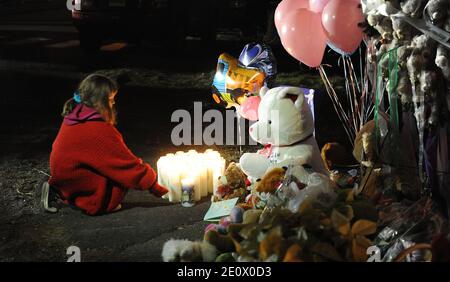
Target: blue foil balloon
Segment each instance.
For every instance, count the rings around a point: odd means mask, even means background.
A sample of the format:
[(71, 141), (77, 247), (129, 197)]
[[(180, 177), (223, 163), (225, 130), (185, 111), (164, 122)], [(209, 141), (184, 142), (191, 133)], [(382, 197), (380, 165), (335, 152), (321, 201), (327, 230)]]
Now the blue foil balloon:
[(247, 68), (255, 68), (265, 73), (266, 77), (266, 82), (274, 79), (277, 73), (277, 65), (276, 60), (272, 52), (271, 47), (263, 43), (250, 43), (245, 45), (239, 57), (239, 63)]

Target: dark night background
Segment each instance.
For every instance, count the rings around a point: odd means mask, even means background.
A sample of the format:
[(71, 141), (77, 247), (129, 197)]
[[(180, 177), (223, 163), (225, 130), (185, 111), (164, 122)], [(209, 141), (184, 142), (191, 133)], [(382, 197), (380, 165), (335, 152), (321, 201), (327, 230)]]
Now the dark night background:
[[(132, 6), (135, 1), (129, 1), (127, 15), (138, 15), (124, 21), (131, 26), (83, 25), (79, 30), (89, 33), (81, 35), (74, 24), (65, 0), (0, 0), (0, 261), (66, 261), (66, 248), (72, 245), (80, 247), (82, 261), (138, 260), (159, 261), (163, 243), (171, 238), (201, 239), (206, 225), (202, 218), (209, 206), (209, 200), (205, 198), (193, 208), (187, 209), (141, 192), (132, 192), (127, 195), (123, 211), (99, 217), (89, 217), (66, 207), (55, 214), (38, 214), (32, 200), (34, 189), (45, 176), (42, 172), (49, 173), (48, 159), (52, 144), (62, 120), (60, 115), (63, 103), (70, 97), (79, 81), (88, 74), (97, 71), (111, 75), (119, 81), (120, 89), (117, 99), (119, 118), (118, 127), (132, 151), (156, 168), (156, 159), (169, 152), (191, 149), (194, 146), (174, 147), (169, 139), (174, 124), (170, 122), (171, 113), (177, 109), (193, 110), (194, 101), (203, 101), (203, 109), (222, 109), (212, 100), (210, 88), (219, 53), (226, 52), (237, 57), (245, 44), (256, 40), (269, 42), (278, 61), (279, 74), (276, 83), (303, 86), (316, 89), (315, 101), (316, 137), (320, 147), (327, 142), (337, 141), (349, 147), (344, 131), (331, 105), (317, 71), (300, 64), (285, 52), (270, 25), (270, 16), (279, 1), (149, 1), (145, 16), (141, 17), (141, 10)], [(335, 66), (327, 69), (335, 76), (342, 74), (337, 62), (339, 56), (328, 49), (323, 63)], [(216, 147), (228, 161), (238, 160), (239, 148), (235, 146)], [(112, 12), (105, 6), (99, 6), (96, 12), (102, 14), (114, 13), (120, 17), (123, 12), (118, 7)], [(255, 151), (257, 147), (247, 147), (243, 149)], [(193, 148), (202, 151), (206, 145)]]

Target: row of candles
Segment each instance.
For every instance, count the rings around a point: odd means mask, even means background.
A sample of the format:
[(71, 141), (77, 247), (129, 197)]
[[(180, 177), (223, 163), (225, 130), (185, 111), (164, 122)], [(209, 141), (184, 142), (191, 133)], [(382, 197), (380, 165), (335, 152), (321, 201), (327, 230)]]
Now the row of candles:
[(164, 196), (171, 202), (181, 202), (182, 188), (188, 186), (192, 187), (194, 191), (194, 201), (197, 201), (211, 193), (215, 193), (219, 183), (219, 177), (224, 174), (226, 161), (218, 152), (208, 148), (204, 153), (200, 153), (195, 150), (190, 150), (186, 152), (179, 151), (174, 154), (170, 153), (160, 158), (157, 163), (158, 183), (168, 188), (169, 192)]

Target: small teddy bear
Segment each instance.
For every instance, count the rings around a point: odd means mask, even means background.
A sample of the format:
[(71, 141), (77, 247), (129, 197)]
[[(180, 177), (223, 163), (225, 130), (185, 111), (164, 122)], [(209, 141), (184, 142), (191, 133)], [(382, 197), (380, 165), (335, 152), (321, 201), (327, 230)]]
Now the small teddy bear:
[(420, 81), (420, 89), (425, 95), (426, 101), (427, 101), (426, 105), (429, 109), (429, 113), (427, 117), (427, 121), (428, 125), (432, 126), (436, 126), (438, 121), (438, 108), (436, 88), (436, 73), (432, 71), (426, 70), (422, 70), (419, 81)]
[(434, 44), (432, 39), (425, 35), (420, 35), (414, 37), (410, 45), (412, 50), (411, 54), (407, 60), (407, 68), (410, 78), (412, 84), (414, 85), (419, 82), (420, 77), (422, 69), (423, 69), (430, 64), (430, 61), (434, 62), (435, 59), (431, 54)]
[(330, 179), (337, 187), (344, 188), (348, 188), (353, 187), (357, 176), (352, 173), (349, 168), (357, 162), (348, 151), (341, 144), (334, 142), (330, 143), (326, 143), (322, 148), (321, 152), (322, 158), (326, 167), (330, 172)]
[(218, 254), (217, 248), (211, 244), (205, 241), (197, 241), (193, 242), (185, 239), (181, 240), (171, 239), (164, 244), (162, 252), (162, 258), (164, 262), (214, 262)]
[(406, 14), (414, 18), (417, 18), (421, 16), (423, 8), (422, 10), (422, 8), (426, 1), (424, 0), (407, 0), (405, 1), (400, 3), (401, 10)]
[(446, 19), (447, 13), (448, 4), (448, 0), (429, 0), (425, 8), (425, 12), (429, 17), (434, 25), (442, 25), (443, 21)]
[(225, 172), (225, 175), (227, 179), (228, 185), (234, 190), (242, 188), (246, 186), (245, 182), (246, 176), (236, 163), (232, 162), (228, 165), (228, 166)]
[(322, 158), (327, 169), (330, 172), (337, 169), (341, 166), (345, 166), (349, 165), (354, 164), (355, 161), (347, 151), (344, 146), (338, 143), (334, 142), (330, 142), (325, 144), (322, 148), (321, 153)]
[(368, 24), (377, 30), (381, 36), (383, 42), (388, 42), (392, 40), (393, 38), (393, 28), (392, 23), (390, 18), (382, 15), (376, 14), (370, 14), (367, 16), (367, 20)]
[(272, 193), (276, 191), (276, 190), (283, 180), (285, 176), (287, 168), (283, 167), (284, 168), (275, 167), (270, 170), (262, 177), (260, 181), (257, 181), (255, 186), (255, 190), (260, 193)]
[(412, 49), (413, 48), (408, 45), (402, 45), (404, 46), (400, 46), (397, 50), (397, 53), (398, 63), (401, 68), (405, 70), (406, 70), (406, 64), (407, 58), (411, 55)]
[(357, 189), (357, 193), (361, 193), (374, 202), (381, 195), (381, 191), (383, 187), (380, 166), (381, 168), (380, 160), (381, 162), (380, 152), (377, 151), (377, 144), (375, 136), (375, 121), (371, 120), (365, 124), (357, 134), (354, 143), (353, 155), (357, 161), (361, 163), (366, 169)]
[(422, 70), (420, 74), (419, 80), (420, 86), (420, 90), (425, 93), (426, 93), (430, 92), (435, 84), (435, 75), (432, 71), (426, 70)]
[(413, 93), (412, 92), (412, 86), (411, 81), (408, 74), (407, 62), (408, 58), (411, 54), (412, 48), (407, 45), (402, 45), (397, 50), (397, 58), (399, 67), (398, 78), (397, 91), (400, 97), (401, 103), (404, 109), (409, 109), (411, 105)]
[(378, 154), (375, 147), (376, 142), (375, 137), (375, 123), (372, 119), (364, 125), (361, 129), (356, 136), (354, 144), (353, 155), (355, 159), (366, 167), (373, 167), (377, 163), (379, 159)]
[(440, 68), (443, 69), (449, 66), (448, 53), (448, 49), (444, 46), (440, 44), (439, 44), (437, 48), (435, 61), (436, 65)]
[(232, 198), (239, 197), (245, 195), (246, 191), (246, 176), (243, 172), (237, 165), (235, 162), (231, 162), (227, 168), (224, 175), (219, 177), (219, 182), (220, 184), (212, 197), (213, 202), (230, 199)]
[(424, 59), (420, 50), (418, 49), (413, 49), (410, 56), (408, 57), (406, 67), (407, 65), (407, 69), (410, 81), (413, 86), (418, 82), (420, 75), (421, 70), (423, 65)]
[(435, 52), (437, 45), (436, 41), (432, 39), (432, 38), (428, 36), (423, 34), (424, 35), (415, 36), (412, 41), (411, 46), (414, 50), (416, 50), (420, 51), (423, 58), (423, 66), (426, 67), (430, 67), (434, 64), (435, 58)]
[(397, 91), (400, 96), (401, 102), (403, 106), (409, 107), (410, 104), (411, 106), (412, 100), (412, 94), (413, 96), (411, 82), (408, 75), (407, 71), (403, 71), (405, 70), (399, 72), (399, 76), (398, 80)]
[(447, 82), (447, 84), (450, 84), (450, 72), (449, 55), (449, 51), (446, 47), (442, 45), (438, 45), (436, 55), (435, 62), (438, 67), (442, 70), (442, 73), (444, 78)]
[(391, 16), (392, 25), (393, 31), (393, 37), (399, 40), (403, 41), (407, 41), (411, 40), (413, 32), (413, 30), (412, 26), (402, 19), (401, 17)]

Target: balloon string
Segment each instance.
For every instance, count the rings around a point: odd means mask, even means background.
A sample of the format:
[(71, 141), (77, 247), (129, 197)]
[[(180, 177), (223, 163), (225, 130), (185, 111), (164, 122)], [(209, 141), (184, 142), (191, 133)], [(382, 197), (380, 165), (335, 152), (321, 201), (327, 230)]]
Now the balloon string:
[[(361, 46), (359, 46), (359, 63), (360, 69), (359, 67), (360, 73), (360, 78), (361, 84), (361, 88), (364, 88), (365, 83), (363, 82), (365, 82), (364, 77), (365, 79), (365, 75), (363, 73), (363, 62), (362, 55)], [(361, 92), (363, 92), (362, 90)]]
[[(367, 97), (368, 102), (371, 108), (369, 112), (368, 118), (372, 116), (372, 113), (376, 112), (375, 111), (375, 104), (376, 98), (378, 70), (376, 62), (372, 62), (369, 66), (369, 64), (366, 65), (367, 68), (367, 73), (369, 73), (369, 69), (368, 69), (371, 65), (373, 71), (372, 74), (372, 88), (370, 92), (370, 96)], [(370, 46), (369, 53), (370, 51), (369, 56), (375, 55), (375, 41), (371, 39), (370, 43), (369, 48)]]
[(351, 145), (353, 146), (354, 144), (354, 136), (352, 133), (348, 123), (349, 120), (342, 107), (341, 103), (339, 103), (339, 100), (335, 91), (324, 70), (322, 65), (320, 65), (318, 69), (322, 80), (323, 81), (328, 95), (332, 101), (332, 104), (343, 126)]
[[(361, 92), (360, 81), (359, 81), (355, 71), (354, 69), (353, 62), (352, 62), (350, 57), (347, 58), (347, 63), (350, 69), (350, 73), (352, 74), (353, 79), (356, 83), (355, 84), (357, 89), (360, 94)], [(361, 81), (362, 83), (362, 79), (361, 77)]]
[(355, 130), (356, 132), (357, 127), (355, 121), (354, 110), (353, 112), (354, 107), (351, 90), (350, 89), (349, 80), (347, 70), (347, 66), (344, 54), (342, 57), (344, 70), (345, 82), (346, 95), (348, 103), (349, 103), (349, 110), (350, 122)]
[(368, 78), (369, 68), (366, 61), (365, 71), (364, 72), (363, 89), (360, 100), (361, 106), (362, 125), (364, 125), (367, 121), (370, 115), (373, 108), (370, 103), (371, 101), (369, 98), (369, 80)]
[[(326, 73), (323, 68), (321, 68), (323, 76), (328, 84), (324, 85), (329, 87), (329, 89), (333, 95), (333, 101), (338, 102), (339, 100), (337, 95), (333, 87), (326, 74)], [(337, 104), (339, 107), (343, 116), (344, 116), (347, 121), (348, 119), (348, 118), (343, 108), (342, 107), (341, 103), (337, 103)]]
[(361, 96), (359, 97), (360, 109), (361, 122), (361, 126), (365, 124), (366, 122), (367, 98), (368, 88), (367, 74), (367, 70), (368, 70), (367, 66), (364, 66), (364, 72), (363, 70), (362, 57), (361, 53), (361, 49), (359, 46), (360, 61), (360, 65), (361, 85)]
[(361, 124), (361, 117), (359, 114), (359, 106), (358, 102), (357, 95), (361, 92), (359, 88), (355, 88), (355, 84), (358, 85), (358, 81), (353, 80), (353, 78), (357, 79), (356, 78), (352, 63), (350, 58), (347, 58), (347, 65), (349, 69), (351, 86), (352, 86), (352, 94), (354, 108), (353, 109), (352, 108), (355, 119), (354, 124), (355, 122), (355, 132), (359, 132), (359, 127)]
[[(368, 62), (368, 57), (366, 57), (366, 88), (366, 102), (368, 110), (367, 109), (366, 121), (370, 118), (374, 110), (374, 96), (376, 85), (376, 76), (377, 78), (376, 69), (376, 64)], [(369, 47), (368, 51), (370, 56), (374, 51), (374, 42), (372, 39), (369, 43)], [(372, 89), (369, 93), (369, 82), (370, 84), (369, 78), (370, 68), (371, 66), (374, 71), (373, 71), (371, 80), (372, 82)]]
[(323, 70), (323, 74), (327, 82), (328, 89), (330, 90), (330, 93), (332, 93), (333, 100), (339, 108), (340, 110), (340, 112), (345, 119), (347, 127), (349, 124), (349, 119), (340, 102), (337, 94), (332, 85), (332, 84), (328, 78), (328, 77), (325, 71), (322, 69)]
[[(356, 134), (359, 130), (361, 123), (361, 118), (358, 101), (358, 93), (361, 93), (360, 89), (356, 80), (356, 76), (350, 57), (346, 56), (343, 56), (344, 70), (346, 82), (346, 86), (347, 98), (350, 102), (349, 103), (351, 112), (350, 116), (353, 123), (353, 130)], [(356, 83), (356, 88), (355, 86)]]
[[(351, 118), (351, 110), (352, 106), (351, 103), (352, 103), (350, 98), (349, 91), (348, 79), (346, 70), (345, 66), (344, 55), (341, 55), (340, 59), (339, 57), (339, 63), (341, 59), (344, 63), (343, 64), (344, 73), (345, 83), (345, 89), (347, 101), (348, 107), (348, 114)], [(339, 64), (338, 64), (339, 66), (341, 65)]]

